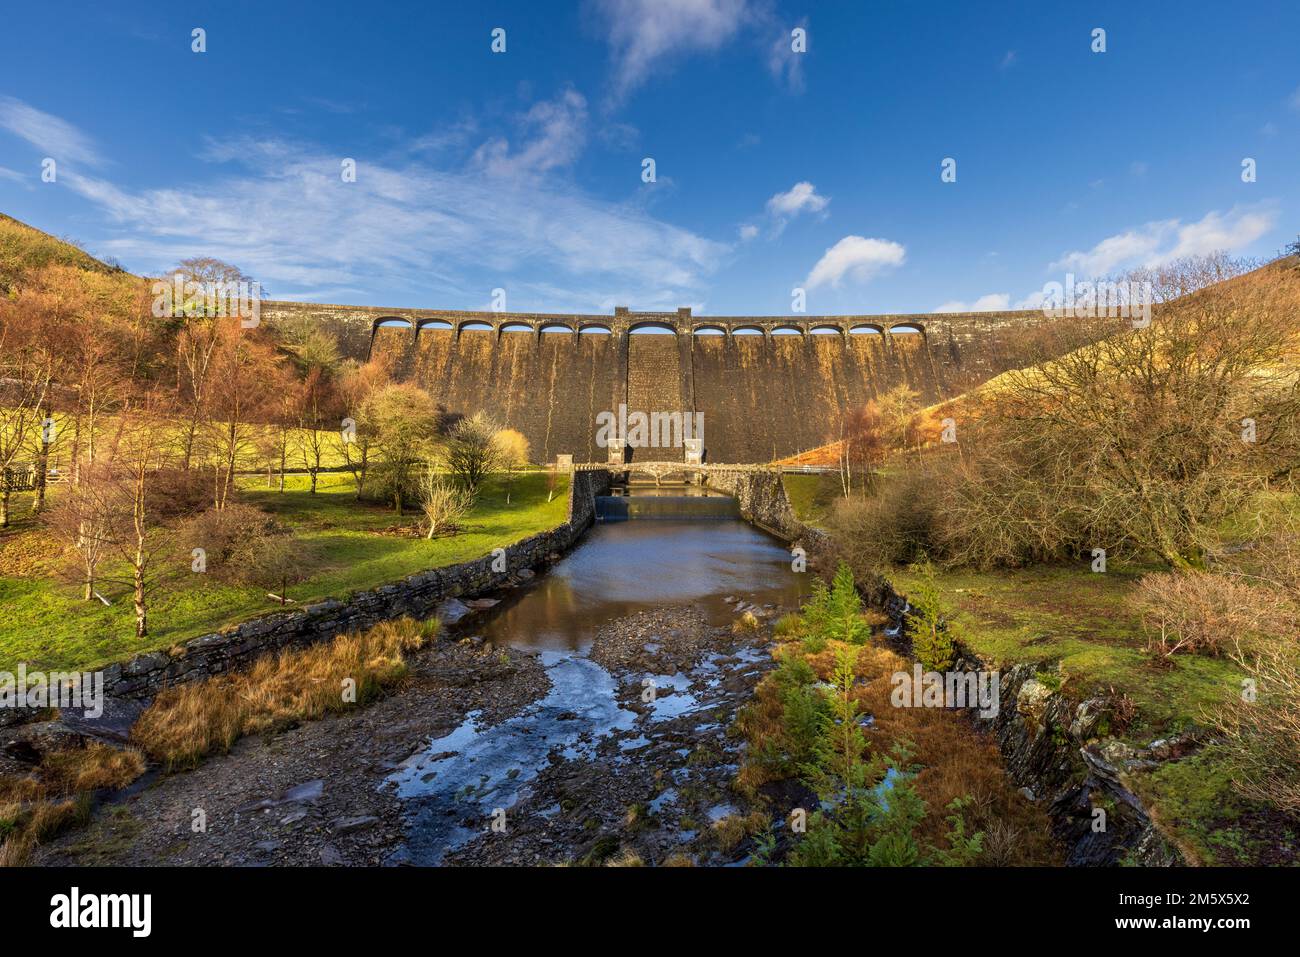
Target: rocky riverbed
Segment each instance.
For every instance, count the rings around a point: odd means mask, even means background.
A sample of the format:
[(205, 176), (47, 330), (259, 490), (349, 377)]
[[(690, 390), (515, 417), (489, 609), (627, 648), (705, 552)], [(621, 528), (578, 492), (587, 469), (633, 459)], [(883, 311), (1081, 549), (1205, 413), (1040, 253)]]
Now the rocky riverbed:
[[(588, 654), (505, 650), (473, 637), (444, 639), (412, 657), (410, 679), (402, 689), (367, 708), (305, 724), (276, 735), (242, 739), (228, 755), (213, 757), (191, 772), (149, 777), (98, 807), (91, 823), (37, 850), (35, 864), (246, 865), (558, 864), (567, 863), (728, 863), (743, 860), (751, 846), (738, 801), (729, 788), (744, 743), (728, 734), (732, 718), (770, 664), (765, 629), (741, 635), (709, 623), (699, 610), (686, 606), (642, 611), (601, 626)], [(770, 621), (775, 610), (756, 608), (760, 621)]]

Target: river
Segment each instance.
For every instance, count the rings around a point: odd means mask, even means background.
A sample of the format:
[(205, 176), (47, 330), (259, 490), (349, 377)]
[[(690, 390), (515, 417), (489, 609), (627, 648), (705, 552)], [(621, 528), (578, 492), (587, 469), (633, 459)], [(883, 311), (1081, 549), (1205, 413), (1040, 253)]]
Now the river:
[[(729, 658), (720, 653), (699, 655), (695, 669), (672, 667), (672, 673), (611, 672), (590, 657), (593, 643), (611, 623), (636, 621), (676, 609), (695, 615), (714, 629), (734, 623), (741, 602), (770, 616), (795, 607), (808, 588), (807, 575), (792, 572), (790, 553), (777, 541), (741, 521), (631, 521), (596, 524), (580, 544), (531, 587), (513, 594), (487, 615), (462, 626), (461, 634), (538, 654), (552, 686), (545, 696), (512, 719), (485, 728), (473, 712), (450, 734), (436, 738), (389, 778), (412, 815), (407, 850), (411, 863), (434, 864), (499, 822), (503, 831), (511, 825), (511, 809), (531, 795), (534, 779), (556, 761), (594, 761), (611, 736), (619, 738), (615, 761), (653, 743), (659, 730), (679, 732), (679, 719), (714, 708), (722, 694), (723, 662), (753, 670), (768, 658), (761, 649), (749, 648)], [(628, 683), (656, 688), (648, 707), (628, 707)], [(662, 643), (652, 629), (642, 647), (653, 663)], [(555, 813), (547, 807), (529, 813)]]

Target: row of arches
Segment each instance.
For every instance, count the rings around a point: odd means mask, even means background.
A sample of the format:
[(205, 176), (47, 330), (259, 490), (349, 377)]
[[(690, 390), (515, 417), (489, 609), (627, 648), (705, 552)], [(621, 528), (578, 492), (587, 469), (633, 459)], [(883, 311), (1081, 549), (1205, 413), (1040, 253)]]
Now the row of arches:
[[(611, 327), (598, 323), (584, 323), (576, 328), (563, 322), (549, 322), (536, 326), (522, 322), (507, 322), (498, 326), (482, 320), (465, 320), (457, 326), (446, 320), (434, 320), (414, 321), (399, 317), (386, 317), (375, 321), (374, 328), (395, 328), (467, 332), (480, 331), (498, 331), (502, 334), (526, 333), (553, 334), (581, 334), (612, 335)], [(777, 326), (768, 331), (757, 325), (743, 325), (732, 327), (705, 323), (694, 326), (690, 334), (697, 336), (762, 336), (845, 335), (845, 328), (836, 325), (818, 324), (805, 331), (802, 327), (790, 325)], [(924, 335), (924, 327), (918, 324), (908, 323), (885, 326), (869, 323), (859, 323), (849, 327), (847, 333), (853, 335)], [(677, 330), (667, 324), (651, 322), (634, 324), (629, 330), (629, 334), (676, 334)]]

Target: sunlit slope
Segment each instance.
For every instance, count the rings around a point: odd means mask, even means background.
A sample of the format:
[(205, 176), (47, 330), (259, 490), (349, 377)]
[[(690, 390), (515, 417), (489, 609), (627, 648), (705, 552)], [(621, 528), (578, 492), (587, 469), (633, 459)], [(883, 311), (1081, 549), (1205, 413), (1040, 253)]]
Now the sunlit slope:
[[(1282, 363), (1276, 368), (1260, 368), (1254, 373), (1261, 377), (1286, 380), (1300, 372), (1300, 257), (1289, 257), (1274, 261), (1258, 269), (1155, 309), (1152, 322), (1159, 323), (1161, 314), (1195, 305), (1198, 297), (1222, 290), (1245, 293), (1243, 301), (1248, 302), (1251, 295), (1258, 296), (1257, 302), (1274, 302), (1295, 307), (1294, 335), (1284, 346)], [(920, 445), (938, 444), (942, 435), (944, 419), (960, 420), (973, 416), (981, 403), (1005, 391), (1009, 383), (1045, 373), (1055, 364), (1064, 361), (1064, 356), (1100, 352), (1099, 346), (1092, 344), (1059, 353), (1062, 357), (1038, 365), (1001, 373), (967, 392), (920, 409), (915, 426), (916, 439)], [(837, 441), (781, 460), (777, 464), (808, 466), (834, 466), (839, 461), (841, 442)]]
[(45, 266), (54, 265), (70, 266), (87, 272), (106, 275), (122, 272), (95, 258), (71, 243), (57, 238), (6, 215), (0, 212), (0, 294), (6, 294), (32, 273)]

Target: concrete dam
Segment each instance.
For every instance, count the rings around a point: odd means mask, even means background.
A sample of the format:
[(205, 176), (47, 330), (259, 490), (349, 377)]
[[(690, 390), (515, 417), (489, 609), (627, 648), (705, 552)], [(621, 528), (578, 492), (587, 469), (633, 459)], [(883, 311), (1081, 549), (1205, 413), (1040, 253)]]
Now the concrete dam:
[[(267, 301), (260, 314), (270, 327), (307, 319), (335, 333), (346, 356), (362, 361), (377, 356), (389, 364), (395, 378), (417, 381), (446, 412), (470, 415), (482, 409), (527, 437), (534, 462), (552, 462), (558, 454), (573, 454), (575, 462), (605, 462), (609, 453), (597, 443), (598, 415), (628, 412), (702, 414), (705, 462), (758, 463), (795, 454), (837, 440), (844, 416), (898, 384), (910, 385), (927, 404), (951, 397), (1024, 362), (1034, 329), (1046, 321), (1041, 312), (806, 317), (700, 317), (683, 308), (672, 313), (614, 310), (613, 316), (398, 309)], [(682, 460), (681, 448), (633, 449), (630, 460)]]

